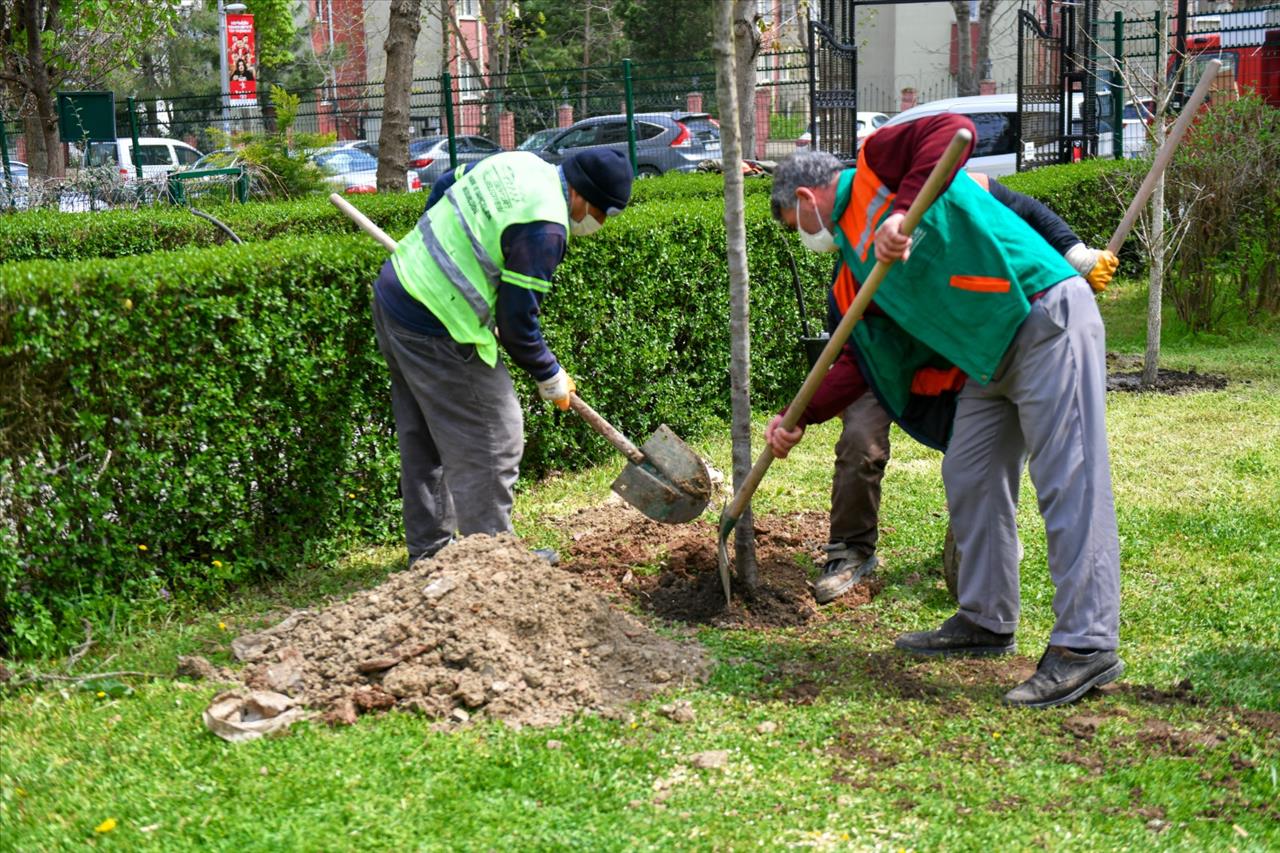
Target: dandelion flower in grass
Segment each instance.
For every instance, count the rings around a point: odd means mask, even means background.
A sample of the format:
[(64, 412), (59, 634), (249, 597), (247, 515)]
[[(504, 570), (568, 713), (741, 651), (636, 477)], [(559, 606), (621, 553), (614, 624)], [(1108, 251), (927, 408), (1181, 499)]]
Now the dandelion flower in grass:
[(105, 698), (107, 694), (103, 691), (99, 691), (95, 694), (97, 698)]
[(998, 731), (994, 731), (992, 734), (993, 739), (998, 739), (1001, 737), (1001, 733)]
[(347, 495), (348, 499), (353, 499), (356, 497), (355, 493), (351, 492), (347, 493)]
[(211, 562), (213, 567), (217, 568), (221, 568), (223, 565), (222, 561), (216, 559)]
[(107, 833), (113, 831), (117, 826), (117, 821), (113, 818), (108, 818), (95, 827), (95, 833)]
[(226, 623), (222, 621), (218, 621), (218, 626), (219, 630), (221, 630), (225, 631), (227, 628)]
[(144, 544), (139, 544), (137, 547), (140, 552), (145, 552), (148, 550), (148, 546)]

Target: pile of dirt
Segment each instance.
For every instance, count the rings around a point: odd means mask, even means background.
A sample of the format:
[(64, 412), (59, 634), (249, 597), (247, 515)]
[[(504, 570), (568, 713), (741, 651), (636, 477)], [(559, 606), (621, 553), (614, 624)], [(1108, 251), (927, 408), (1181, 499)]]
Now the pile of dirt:
[[(737, 584), (732, 602), (727, 608), (718, 572), (718, 529), (704, 521), (679, 526), (656, 523), (625, 504), (613, 503), (581, 510), (558, 520), (558, 524), (572, 539), (563, 556), (565, 569), (579, 575), (603, 592), (631, 599), (643, 609), (663, 619), (722, 627), (770, 628), (803, 625), (821, 617), (811, 595), (809, 576), (801, 558), (806, 556), (811, 564), (820, 564), (824, 557), (821, 547), (827, 540), (829, 522), (826, 513), (806, 512), (793, 515), (756, 517), (755, 524), (759, 586), (749, 598)], [(840, 601), (845, 607), (866, 604), (881, 590), (884, 583), (874, 578), (853, 587)]]
[(328, 721), (352, 723), (359, 713), (397, 707), (462, 722), (477, 714), (519, 725), (552, 725), (580, 709), (607, 713), (669, 687), (705, 679), (711, 667), (701, 646), (660, 638), (632, 617), (615, 610), (580, 579), (547, 564), (510, 536), (469, 536), (375, 588), (322, 611), (299, 611), (272, 629), (238, 638), (232, 645), (237, 656), (250, 664), (241, 675), (248, 686), (283, 693), (325, 713)]

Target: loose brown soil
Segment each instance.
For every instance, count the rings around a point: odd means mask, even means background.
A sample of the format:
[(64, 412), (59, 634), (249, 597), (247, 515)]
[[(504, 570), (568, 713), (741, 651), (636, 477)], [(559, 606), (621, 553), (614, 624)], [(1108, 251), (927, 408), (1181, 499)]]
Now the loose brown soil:
[(1142, 368), (1143, 358), (1139, 356), (1107, 353), (1108, 367), (1107, 390), (1112, 391), (1176, 394), (1221, 390), (1225, 388), (1228, 381), (1226, 377), (1213, 374), (1201, 374), (1193, 369), (1188, 372), (1159, 369), (1153, 386), (1143, 386), (1142, 381)]
[(551, 725), (580, 710), (614, 713), (623, 705), (669, 687), (705, 679), (711, 667), (700, 645), (661, 638), (635, 619), (614, 609), (579, 578), (544, 563), (512, 536), (471, 536), (343, 603), (322, 610), (298, 612), (270, 630), (236, 639), (232, 650), (250, 664), (242, 674), (246, 685), (285, 693), (325, 712), (328, 721), (351, 723), (358, 714), (400, 707), (460, 722), (478, 714), (515, 724)]
[[(646, 611), (667, 620), (732, 628), (764, 628), (798, 626), (821, 617), (811, 595), (808, 573), (800, 558), (807, 555), (810, 563), (820, 563), (828, 532), (828, 515), (818, 512), (757, 518), (754, 525), (760, 584), (750, 597), (740, 583), (734, 583), (732, 604), (726, 607), (718, 569), (716, 526), (703, 521), (682, 525), (667, 525), (652, 521), (625, 504), (615, 503), (584, 509), (559, 520), (558, 525), (570, 535), (571, 543), (562, 556), (563, 566), (605, 593), (634, 600)], [(873, 579), (855, 586), (840, 601), (846, 607), (868, 603), (883, 587), (882, 581)]]

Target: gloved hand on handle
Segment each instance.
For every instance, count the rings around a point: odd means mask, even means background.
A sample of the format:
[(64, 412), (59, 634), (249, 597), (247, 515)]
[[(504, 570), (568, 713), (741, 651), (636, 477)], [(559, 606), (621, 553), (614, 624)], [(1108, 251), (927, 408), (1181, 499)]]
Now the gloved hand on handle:
[(547, 379), (537, 382), (538, 393), (541, 399), (552, 403), (562, 411), (568, 411), (570, 407), (570, 395), (576, 392), (577, 388), (575, 383), (562, 367), (558, 367), (557, 372)]
[(1115, 274), (1119, 262), (1117, 256), (1105, 249), (1099, 250), (1090, 249), (1082, 243), (1078, 243), (1069, 249), (1064, 256), (1068, 263), (1087, 280), (1095, 292), (1103, 292)]

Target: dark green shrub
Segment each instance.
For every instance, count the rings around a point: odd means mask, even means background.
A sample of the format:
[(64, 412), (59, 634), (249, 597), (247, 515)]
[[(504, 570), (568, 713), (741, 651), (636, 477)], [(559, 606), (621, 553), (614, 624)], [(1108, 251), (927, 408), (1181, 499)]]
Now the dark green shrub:
[[(205, 593), (291, 565), (313, 565), (343, 540), (397, 541), (401, 529), (395, 493), (398, 466), (386, 375), (370, 329), (368, 286), (385, 256), (380, 246), (363, 235), (318, 235), (246, 245), (184, 250), (128, 259), (10, 264), (0, 269), (0, 633), (9, 652), (49, 651), (79, 635), (80, 617), (103, 623), (115, 608), (156, 606), (166, 592)], [(663, 421), (689, 438), (728, 413), (728, 304), (721, 204), (712, 199), (638, 205), (590, 240), (575, 241), (545, 308), (547, 337), (592, 404), (631, 437), (641, 440)], [(757, 411), (779, 406), (798, 388), (803, 372), (797, 315), (781, 240), (790, 240), (818, 311), (832, 261), (805, 251), (770, 222), (765, 196), (747, 199)], [(531, 381), (517, 380), (526, 416), (525, 477), (611, 457), (612, 449), (581, 422), (539, 403)]]
[(1173, 261), (1165, 288), (1180, 319), (1193, 331), (1213, 327), (1233, 303), (1240, 302), (1251, 319), (1261, 314), (1280, 312), (1280, 110), (1266, 105), (1259, 96), (1252, 94), (1211, 108), (1192, 125), (1171, 166), (1172, 177), (1166, 193), (1173, 227), (1186, 229)]
[[(113, 258), (197, 246), (219, 245), (229, 240), (220, 229), (180, 208), (163, 205), (140, 209), (71, 214), (42, 210), (0, 215), (0, 262), (43, 259)], [(289, 235), (356, 232), (355, 226), (328, 202), (327, 195), (289, 201), (253, 202), (243, 205), (223, 203), (196, 205), (220, 218), (245, 242), (267, 240)], [(423, 192), (351, 196), (349, 200), (390, 235), (400, 236), (412, 228), (422, 213), (427, 197)], [(633, 204), (687, 198), (717, 199), (723, 196), (723, 177), (717, 174), (671, 174), (634, 183)], [(748, 179), (745, 184), (747, 194), (768, 193), (770, 182), (766, 179)]]

